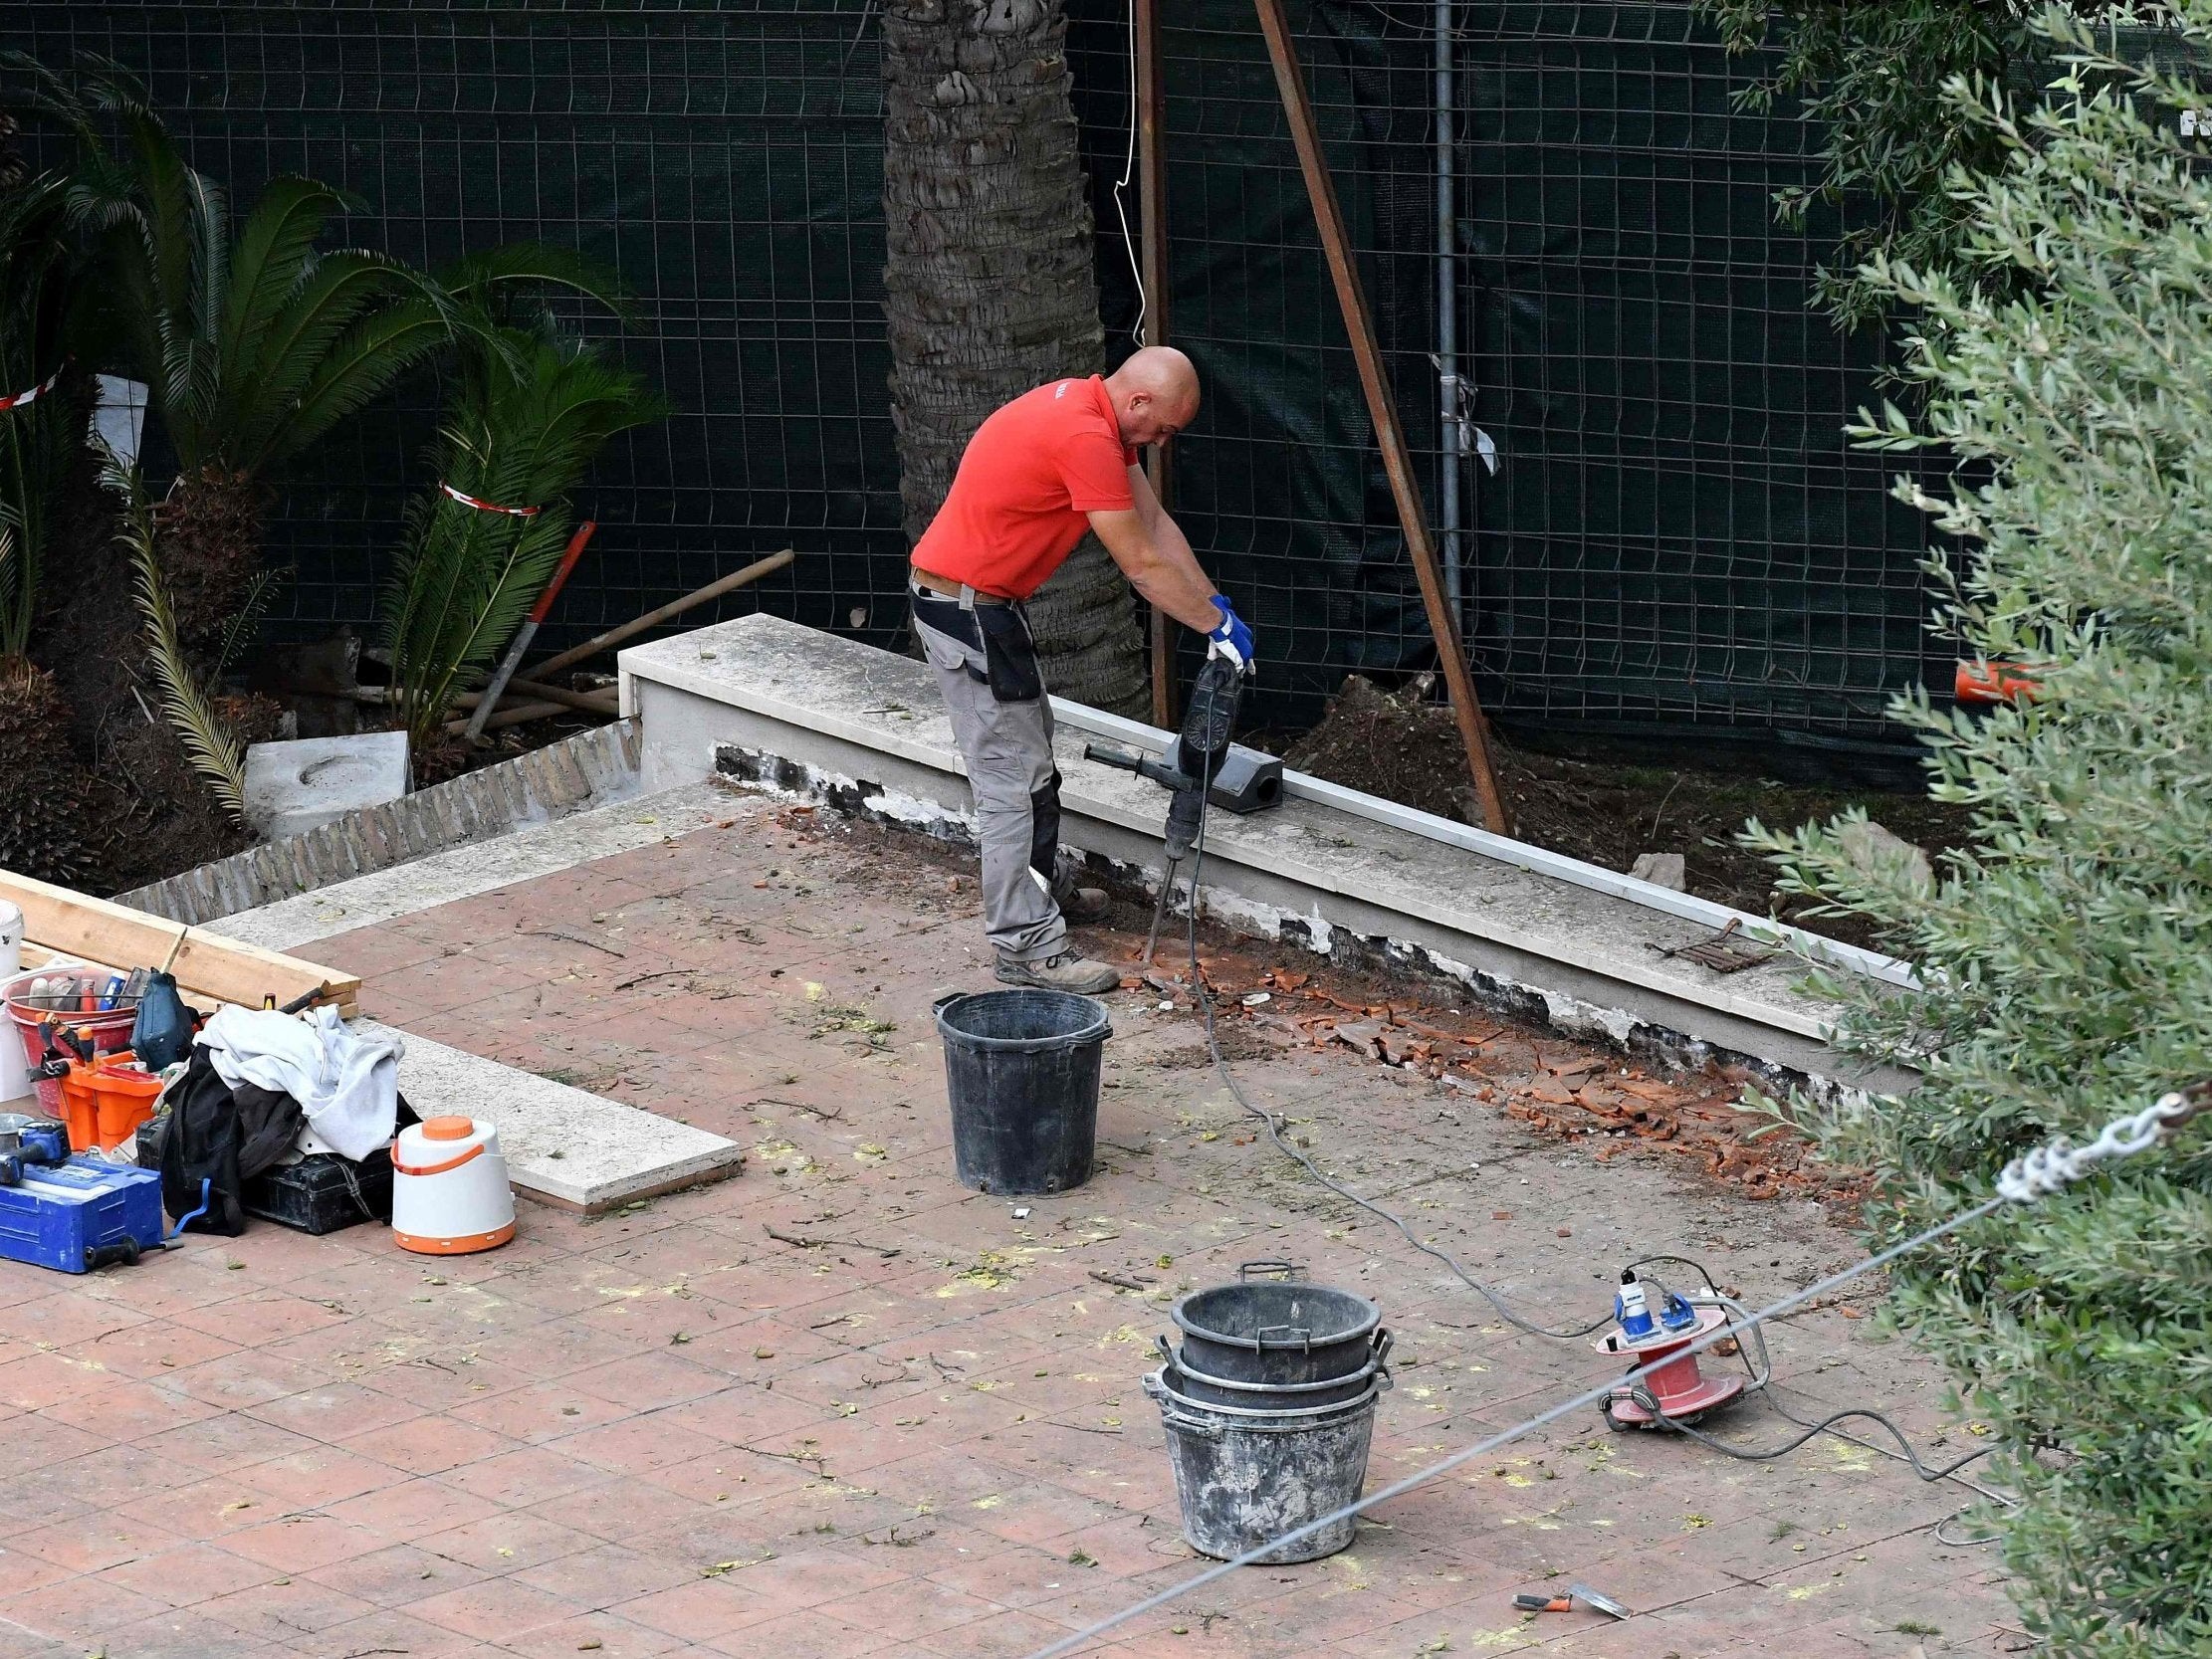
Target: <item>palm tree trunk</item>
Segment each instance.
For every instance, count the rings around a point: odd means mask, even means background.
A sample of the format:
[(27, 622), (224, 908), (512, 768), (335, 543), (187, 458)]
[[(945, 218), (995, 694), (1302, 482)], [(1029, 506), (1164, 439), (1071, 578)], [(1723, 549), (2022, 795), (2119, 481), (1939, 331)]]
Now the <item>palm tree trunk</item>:
[[(942, 506), (963, 449), (983, 419), (1007, 400), (1060, 375), (1096, 373), (1103, 365), (1103, 335), (1093, 264), (1093, 227), (1071, 103), (1062, 0), (886, 0), (885, 306), (893, 364), (890, 384), (901, 466), (904, 525), (911, 545)], [(1059, 694), (1118, 712), (1142, 714), (1148, 703), (1132, 592), (1095, 539), (1088, 536), (1029, 607), (1045, 677)]]
[(212, 464), (180, 476), (156, 512), (161, 567), (167, 582), (179, 637), (189, 651), (201, 654), (217, 641), (244, 605), (261, 565), (265, 489), (247, 474)]

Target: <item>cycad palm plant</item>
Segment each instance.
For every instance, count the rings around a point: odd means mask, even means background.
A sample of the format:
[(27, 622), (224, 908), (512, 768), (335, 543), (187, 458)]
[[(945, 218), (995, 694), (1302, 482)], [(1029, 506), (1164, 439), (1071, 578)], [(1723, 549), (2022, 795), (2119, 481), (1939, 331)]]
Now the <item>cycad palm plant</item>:
[(186, 162), (137, 81), (113, 62), (88, 58), (71, 84), (18, 54), (4, 62), (32, 79), (31, 104), (73, 130), (81, 153), (67, 197), (74, 217), (97, 238), (105, 279), (105, 337), (118, 342), (115, 366), (147, 383), (151, 408), (176, 457), (177, 479), (156, 513), (179, 635), (204, 647), (240, 608), (260, 565), (265, 479), (470, 327), (477, 301), (509, 285), (553, 284), (605, 297), (598, 278), (574, 255), (516, 244), (473, 257), (435, 279), (370, 249), (319, 250), (331, 219), (358, 205), (329, 185), (290, 176), (271, 181), (234, 236), (223, 191)]
[(659, 417), (660, 404), (637, 375), (590, 346), (558, 335), (550, 324), (538, 331), (486, 327), (465, 343), (437, 453), (438, 483), (410, 509), (404, 549), (382, 604), (395, 696), (415, 753), (438, 746), (447, 711), (455, 696), (489, 668), (550, 578), (567, 541), (572, 516), (567, 497), (602, 444), (619, 432)]

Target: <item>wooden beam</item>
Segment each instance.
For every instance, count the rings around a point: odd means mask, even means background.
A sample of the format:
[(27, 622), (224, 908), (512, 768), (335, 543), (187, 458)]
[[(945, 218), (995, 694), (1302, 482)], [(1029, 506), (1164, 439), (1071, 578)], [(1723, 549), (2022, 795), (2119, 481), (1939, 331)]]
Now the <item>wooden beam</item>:
[(1384, 462), (1418, 579), (1485, 827), (1497, 834), (1511, 834), (1489, 754), (1482, 716), (1427, 523), (1411, 452), (1397, 413), (1394, 394), (1385, 373), (1371, 315), (1320, 140), (1311, 104), (1280, 0), (1254, 1)]
[[(1143, 341), (1148, 345), (1167, 344), (1170, 308), (1165, 191), (1165, 92), (1160, 40), (1159, 0), (1134, 0), (1135, 61), (1134, 66), (1139, 154), (1140, 278), (1144, 294)], [(1179, 723), (1172, 619), (1155, 605), (1150, 615), (1152, 716), (1154, 725), (1171, 729)], [(1169, 508), (1172, 473), (1169, 443), (1162, 443), (1148, 451), (1146, 472), (1164, 512)]]
[(23, 910), (27, 941), (52, 953), (117, 969), (145, 966), (170, 970), (188, 996), (257, 1008), (271, 994), (282, 1004), (328, 983), (332, 1000), (348, 1018), (356, 1012), (358, 976), (1, 870), (0, 897)]
[[(518, 677), (511, 678), (505, 689), (531, 698), (540, 703), (551, 704), (583, 713), (612, 717), (618, 713), (618, 695), (610, 688), (598, 691), (581, 692)], [(453, 698), (453, 707), (472, 710), (481, 704), (484, 693), (466, 691)]]
[[(565, 705), (552, 702), (531, 702), (518, 704), (505, 704), (484, 723), (483, 730), (494, 730), (531, 723), (570, 712)], [(441, 728), (446, 735), (460, 735), (465, 729), (468, 722), (466, 717), (446, 720)], [(587, 712), (594, 714), (601, 713), (595, 710)]]
[(542, 682), (565, 668), (571, 667), (667, 620), (791, 564), (796, 556), (793, 549), (785, 548), (753, 562), (731, 574), (657, 608), (636, 619), (607, 630), (573, 648), (524, 670), (527, 677)]

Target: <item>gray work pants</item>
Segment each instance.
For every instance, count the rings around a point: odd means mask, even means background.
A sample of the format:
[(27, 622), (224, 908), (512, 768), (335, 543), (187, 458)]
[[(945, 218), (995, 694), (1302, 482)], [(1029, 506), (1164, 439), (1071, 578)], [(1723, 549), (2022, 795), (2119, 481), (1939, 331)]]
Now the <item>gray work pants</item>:
[(1059, 807), (1051, 709), (1045, 694), (1024, 702), (1000, 702), (992, 690), (985, 653), (916, 617), (916, 630), (941, 689), (974, 795), (982, 864), (982, 894), (988, 938), (996, 951), (1015, 960), (1042, 960), (1064, 950), (1068, 928), (1056, 902)]

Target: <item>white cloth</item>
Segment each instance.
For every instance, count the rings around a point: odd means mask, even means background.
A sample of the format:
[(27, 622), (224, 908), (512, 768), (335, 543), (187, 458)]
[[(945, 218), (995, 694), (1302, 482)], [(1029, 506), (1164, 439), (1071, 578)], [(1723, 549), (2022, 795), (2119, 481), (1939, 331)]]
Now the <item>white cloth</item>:
[(302, 1016), (225, 1005), (206, 1024), (198, 1038), (224, 1083), (232, 1088), (244, 1083), (290, 1094), (300, 1104), (314, 1133), (341, 1155), (355, 1160), (364, 1157), (390, 1143), (396, 1128), (397, 1062), (405, 1050), (398, 1038), (382, 1033), (364, 1035), (346, 1026), (336, 1009), (326, 1004)]

